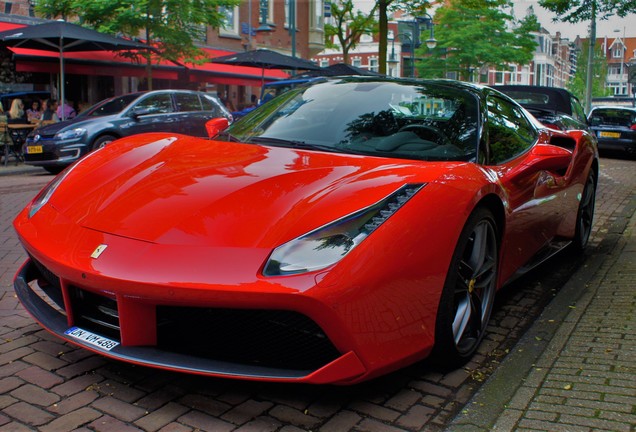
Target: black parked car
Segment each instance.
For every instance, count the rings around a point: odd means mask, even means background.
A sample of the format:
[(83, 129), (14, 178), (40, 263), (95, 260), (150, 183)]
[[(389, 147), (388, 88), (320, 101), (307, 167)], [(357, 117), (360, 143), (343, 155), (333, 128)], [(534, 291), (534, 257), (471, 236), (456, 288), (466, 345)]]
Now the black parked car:
[(206, 93), (186, 90), (158, 90), (154, 91), (133, 93), (104, 100), (83, 112), (73, 119), (40, 127), (30, 134), (23, 147), (25, 163), (30, 165), (41, 166), (50, 172), (56, 173), (91, 151), (104, 146), (112, 141), (122, 137), (144, 132), (171, 132), (203, 137), (207, 136), (205, 124), (210, 118), (225, 117), (231, 121), (231, 114), (216, 97)]
[(597, 137), (599, 150), (619, 151), (627, 154), (632, 157), (636, 156), (636, 108), (613, 106), (594, 107), (590, 112), (589, 117), (589, 121), (593, 132)]
[(589, 130), (589, 126), (585, 112), (579, 100), (566, 89), (543, 86), (515, 85), (497, 85), (493, 87), (510, 97), (527, 109), (531, 114), (547, 127), (563, 130), (571, 130), (580, 129)]

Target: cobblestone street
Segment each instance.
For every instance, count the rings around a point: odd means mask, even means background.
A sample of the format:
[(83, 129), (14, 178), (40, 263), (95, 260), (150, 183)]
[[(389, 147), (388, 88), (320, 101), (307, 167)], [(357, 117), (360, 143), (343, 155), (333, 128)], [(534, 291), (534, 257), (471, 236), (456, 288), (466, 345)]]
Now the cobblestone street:
[(349, 387), (290, 385), (235, 381), (193, 376), (120, 363), (61, 342), (37, 325), (19, 304), (13, 291), (12, 278), (26, 257), (10, 224), (14, 217), (52, 176), (35, 171), (29, 174), (0, 176), (0, 425), (0, 431), (154, 431), (171, 432), (202, 431), (281, 432), (308, 431), (441, 431), (461, 410), (512, 349), (541, 312), (576, 270), (587, 265), (586, 259), (601, 247), (603, 240), (614, 231), (616, 219), (633, 210), (636, 199), (636, 161), (601, 157), (601, 171), (597, 196), (595, 222), (588, 254), (580, 259), (564, 253), (508, 286), (498, 295), (488, 334), (472, 361), (463, 368), (444, 374), (423, 362), (373, 381)]

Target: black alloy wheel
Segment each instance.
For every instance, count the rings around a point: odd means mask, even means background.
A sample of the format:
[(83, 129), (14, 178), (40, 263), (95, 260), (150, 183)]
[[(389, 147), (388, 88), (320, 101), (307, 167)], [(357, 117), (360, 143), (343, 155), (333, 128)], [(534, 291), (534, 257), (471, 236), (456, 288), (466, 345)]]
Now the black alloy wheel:
[(573, 246), (577, 252), (582, 252), (588, 244), (590, 235), (592, 230), (595, 207), (596, 185), (595, 174), (593, 170), (591, 169), (582, 193), (577, 214), (575, 236), (573, 242)]
[(478, 208), (468, 220), (462, 232), (455, 250), (443, 290), (437, 317), (435, 346), (432, 355), (432, 360), (444, 369), (454, 369), (466, 363), (473, 355), (484, 336), (493, 307), (497, 281), (499, 244), (496, 225), (493, 215), (488, 209)]

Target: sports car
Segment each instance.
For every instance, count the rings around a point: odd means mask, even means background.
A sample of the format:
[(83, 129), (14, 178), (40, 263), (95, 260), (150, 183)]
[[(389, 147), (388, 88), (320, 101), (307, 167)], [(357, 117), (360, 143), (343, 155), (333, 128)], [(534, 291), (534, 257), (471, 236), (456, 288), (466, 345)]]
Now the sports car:
[(595, 139), (585, 131), (548, 130), (513, 100), (492, 88), (445, 80), (414, 80), (368, 77), (336, 77), (289, 90), (231, 125), (223, 118), (208, 121), (209, 140), (171, 133), (150, 133), (119, 139), (72, 165), (45, 187), (13, 222), (29, 257), (16, 276), (14, 287), (22, 304), (43, 327), (64, 340), (109, 357), (141, 365), (210, 376), (268, 381), (349, 384), (376, 377), (428, 357), (447, 368), (457, 368), (469, 360), (483, 339), (497, 290), (566, 246), (582, 251), (590, 236), (599, 166)]

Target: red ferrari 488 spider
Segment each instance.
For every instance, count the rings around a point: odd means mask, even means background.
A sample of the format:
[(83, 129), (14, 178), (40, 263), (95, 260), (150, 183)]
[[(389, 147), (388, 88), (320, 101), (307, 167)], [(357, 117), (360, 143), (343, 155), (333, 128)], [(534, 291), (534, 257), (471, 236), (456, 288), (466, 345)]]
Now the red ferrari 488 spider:
[(54, 179), (16, 218), (14, 225), (29, 257), (16, 276), (15, 289), (23, 305), (43, 327), (61, 338), (111, 358), (149, 366), (204, 375), (259, 380), (349, 384), (378, 376), (429, 356), (448, 367), (456, 367), (469, 360), (482, 340), (498, 289), (567, 245), (582, 251), (591, 231), (599, 166), (595, 139), (586, 132), (547, 130), (513, 100), (493, 89), (451, 81), (425, 81), (367, 77), (328, 78), (284, 93), (228, 127), (225, 118), (209, 121), (210, 140), (168, 133), (143, 134), (119, 140), (87, 156)]

